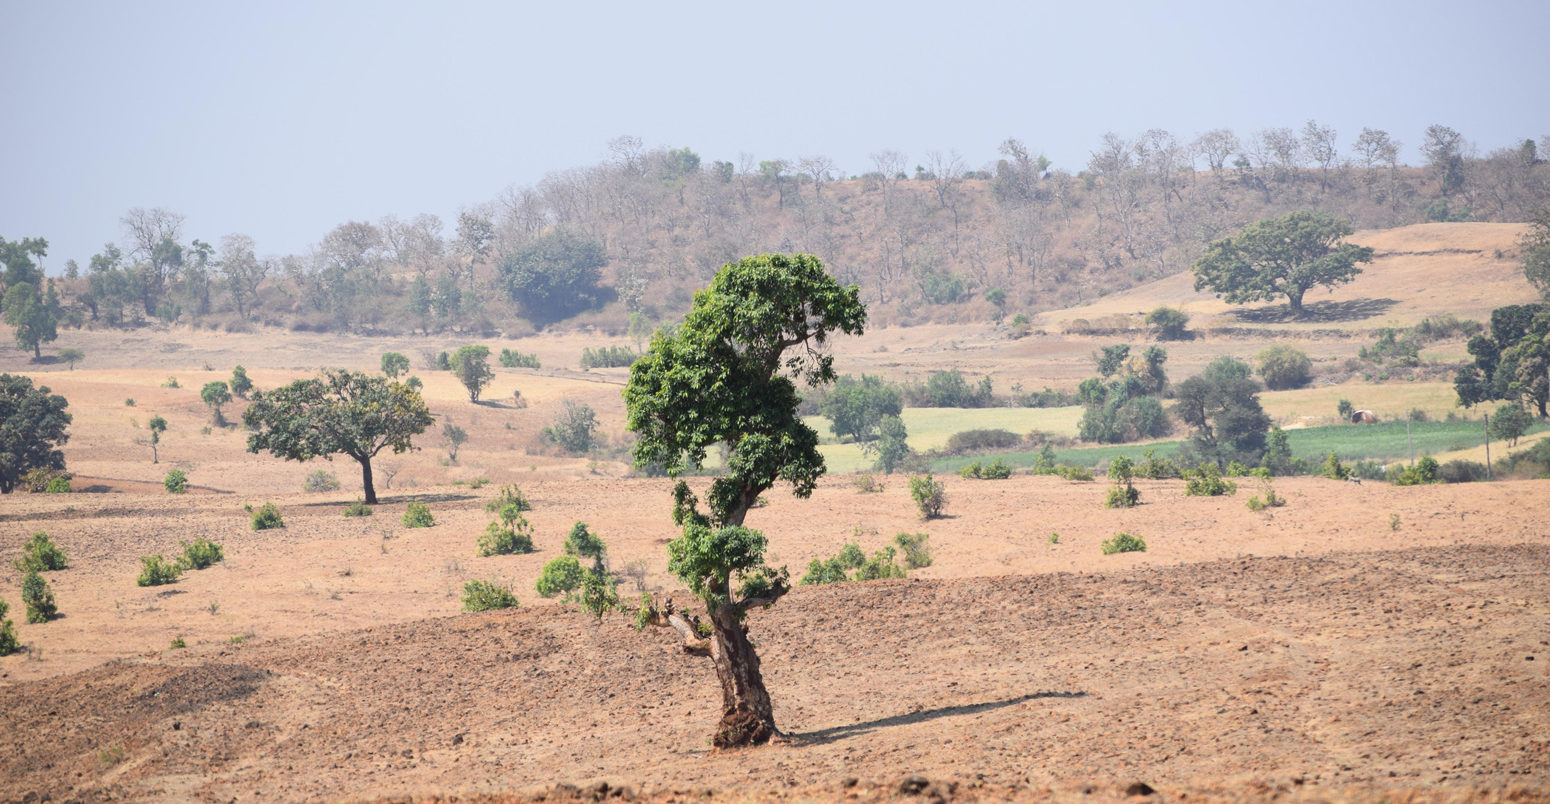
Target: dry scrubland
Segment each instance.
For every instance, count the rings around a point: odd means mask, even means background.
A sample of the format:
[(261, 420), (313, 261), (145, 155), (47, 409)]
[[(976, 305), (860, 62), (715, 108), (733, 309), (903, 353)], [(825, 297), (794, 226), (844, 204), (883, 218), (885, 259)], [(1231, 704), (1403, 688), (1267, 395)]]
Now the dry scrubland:
[[(1140, 508), (1104, 510), (1104, 485), (1022, 475), (1002, 482), (947, 478), (948, 518), (920, 523), (900, 476), (872, 495), (831, 474), (807, 502), (776, 489), (749, 518), (794, 573), (853, 539), (870, 552), (901, 531), (929, 532), (937, 561), (902, 581), (800, 588), (751, 622), (786, 743), (740, 752), (705, 751), (719, 699), (709, 663), (679, 654), (667, 632), (635, 633), (619, 615), (598, 622), (535, 595), (532, 582), (578, 519), (606, 538), (615, 568), (644, 561), (646, 585), (668, 591), (669, 481), (630, 477), (623, 463), (543, 454), (537, 435), (567, 397), (593, 405), (610, 440), (621, 437), (623, 370), (566, 370), (603, 337), (582, 332), (484, 344), (539, 353), (544, 370), (502, 370), (477, 406), (448, 373), (428, 371), (421, 356), (460, 345), (458, 340), (140, 330), (62, 334), (88, 358), (76, 368), (30, 365), (16, 349), (0, 350), (0, 370), (27, 373), (68, 397), (75, 420), (66, 452), (80, 495), (11, 495), (0, 501), (0, 587), (27, 651), (0, 661), (0, 800), (306, 798), (526, 799), (557, 783), (622, 785), (653, 800), (698, 798), (708, 789), (725, 800), (893, 798), (907, 774), (923, 774), (929, 796), (967, 800), (1122, 800), (1143, 781), (1167, 799), (1543, 800), (1550, 792), (1550, 517), (1542, 481), (1402, 488), (1294, 477), (1275, 483), (1288, 505), (1265, 515), (1247, 511), (1248, 483), (1232, 498), (1187, 498), (1179, 481), (1140, 481)], [(1362, 279), (1333, 296), (1356, 313), (1312, 324), (1246, 321), (1175, 277), (1039, 323), (1049, 334), (1013, 340), (992, 325), (885, 328), (835, 344), (838, 367), (903, 379), (948, 366), (1028, 387), (1070, 387), (1091, 372), (1090, 351), (1116, 338), (1061, 334), (1059, 321), (1143, 312), (1161, 302), (1184, 305), (1204, 328), (1252, 328), (1169, 345), (1169, 375), (1180, 380), (1223, 351), (1246, 357), (1291, 332), (1316, 360), (1343, 361), (1379, 327), (1445, 312), (1482, 319), (1492, 307), (1533, 297), (1493, 253), (1512, 241), (1512, 228), (1474, 225), (1360, 234), (1383, 255)], [(242, 431), (213, 429), (197, 389), (242, 363), (262, 389), (335, 365), (371, 370), (389, 349), (410, 355), (433, 412), (470, 431), (456, 465), (444, 465), (438, 427), (418, 439), (421, 451), (377, 460), (379, 505), (370, 519), (341, 516), (360, 488), (357, 465), (346, 459), (299, 464), (245, 453)], [(1419, 406), (1443, 416), (1452, 400), (1438, 383), (1344, 384), (1265, 396), (1267, 409), (1285, 424), (1322, 423), (1340, 397), (1395, 414)], [(71, 568), (48, 575), (64, 617), (42, 625), (25, 624), (10, 558), (40, 529), (70, 552)], [(538, 554), (479, 558), (474, 543), (490, 516), (482, 508), (502, 483), (518, 483), (532, 501)], [(201, 536), (225, 545), (226, 561), (164, 587), (137, 587), (138, 558)], [(491, 577), (513, 584), (521, 610), (459, 614), (462, 584)], [(1053, 431), (1075, 423), (1068, 411), (987, 411), (1010, 427), (1030, 415)], [(254, 533), (243, 504), (277, 503), (288, 527)], [(1144, 537), (1147, 552), (1102, 557), (1097, 543), (1124, 530)], [(438, 524), (410, 530), (399, 522), (407, 501), (428, 502)], [(337, 473), (342, 491), (302, 493), (305, 475), (321, 467)], [(191, 494), (166, 495), (159, 481), (173, 467), (189, 473)], [(155, 414), (170, 421), (153, 466), (145, 423)], [(952, 430), (952, 417), (923, 413), (922, 440)]]

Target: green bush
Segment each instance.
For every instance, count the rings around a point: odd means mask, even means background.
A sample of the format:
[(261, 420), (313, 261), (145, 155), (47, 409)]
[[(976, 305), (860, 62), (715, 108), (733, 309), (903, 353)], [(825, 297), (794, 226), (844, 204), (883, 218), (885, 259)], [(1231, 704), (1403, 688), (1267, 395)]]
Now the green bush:
[(853, 577), (857, 581), (863, 581), (906, 577), (906, 571), (896, 563), (896, 549), (891, 546), (886, 546), (876, 552), (857, 569)]
[(344, 509), (343, 515), (347, 517), (364, 517), (372, 515), (373, 509), (362, 500), (358, 499)]
[(563, 555), (553, 559), (544, 566), (536, 583), (536, 590), (541, 597), (548, 598), (569, 594), (581, 586), (585, 570), (574, 555)]
[(1115, 537), (1102, 541), (1100, 547), (1102, 554), (1107, 555), (1129, 552), (1143, 552), (1147, 549), (1143, 539), (1128, 533), (1120, 532)]
[(857, 569), (866, 561), (866, 556), (857, 543), (852, 542), (845, 545), (834, 558), (844, 569)]
[(137, 580), (137, 585), (144, 587), (168, 584), (174, 582), (181, 573), (180, 567), (175, 563), (165, 563), (161, 554), (141, 556), (142, 571)]
[(600, 619), (605, 612), (620, 608), (620, 601), (617, 590), (617, 580), (600, 565), (584, 571), (580, 590), (572, 596), (583, 609)]
[(280, 511), (272, 502), (265, 502), (260, 508), (253, 512), (251, 523), (252, 530), (258, 531), (285, 527)]
[(1194, 470), (1185, 472), (1186, 496), (1212, 496), (1235, 495), (1237, 488), (1234, 482), (1222, 478), (1220, 471), (1215, 463), (1207, 461), (1201, 464)]
[(499, 513), (508, 508), (512, 508), (516, 514), (532, 510), (531, 505), (521, 490), (515, 484), (507, 484), (502, 487), (495, 498), (485, 504), (486, 513)]
[(1109, 488), (1104, 506), (1110, 508), (1123, 507), (1127, 508), (1136, 506), (1139, 501), (1139, 492), (1133, 485), (1134, 464), (1128, 456), (1120, 455), (1111, 460), (1108, 470), (1108, 476), (1115, 484)]
[(977, 461), (963, 467), (960, 471), (960, 476), (970, 479), (987, 479), (996, 480), (1010, 478), (1012, 471), (999, 457), (990, 466), (983, 466)]
[(311, 493), (319, 493), (339, 490), (341, 486), (340, 481), (334, 473), (320, 468), (310, 473), (304, 481), (304, 491)]
[(532, 553), (536, 551), (532, 537), (532, 527), (522, 515), (513, 513), (513, 518), (509, 520), (502, 519), (488, 523), (486, 530), (478, 539), (478, 556), (486, 556)]
[(197, 537), (193, 543), (180, 542), (184, 550), (184, 555), (179, 564), (185, 569), (201, 570), (223, 560), (223, 551), (221, 545), (214, 543), (203, 537)]
[(22, 597), (26, 610), (28, 623), (43, 623), (57, 615), (57, 608), (52, 591), (47, 582), (34, 570), (26, 574), (23, 579), (21, 589)]
[(633, 364), (640, 356), (627, 346), (608, 346), (594, 350), (590, 348), (584, 348), (580, 361), (580, 367), (586, 369), (594, 368), (627, 367)]
[(181, 494), (186, 492), (187, 484), (187, 479), (186, 475), (182, 470), (174, 469), (167, 474), (164, 479), (164, 487), (167, 492), (174, 494)]
[(187, 647), (187, 643), (181, 634), (169, 642), (169, 649), (182, 649)]
[(71, 493), (72, 491), (69, 479), (62, 477), (53, 477), (48, 483), (45, 492), (50, 494)]
[(946, 449), (947, 453), (958, 454), (1010, 449), (1021, 444), (1023, 440), (1021, 436), (1004, 429), (975, 429), (955, 433), (949, 438)]
[(1181, 478), (1183, 474), (1181, 467), (1175, 461), (1165, 457), (1157, 457), (1153, 449), (1148, 449), (1144, 452), (1143, 459), (1135, 468), (1135, 474), (1140, 477), (1153, 480)]
[(1336, 480), (1345, 480), (1351, 478), (1351, 471), (1342, 464), (1335, 452), (1331, 451), (1317, 472), (1320, 476)]
[(519, 602), (509, 587), (493, 581), (474, 580), (464, 584), (463, 610), (473, 612), (519, 607)]
[(1065, 464), (1055, 467), (1054, 473), (1066, 480), (1071, 481), (1093, 481), (1094, 477), (1090, 469), (1086, 467)]
[(503, 348), (498, 357), (499, 362), (503, 367), (514, 368), (525, 368), (538, 369), (542, 367), (536, 354), (528, 354)]
[(563, 545), (563, 551), (568, 555), (580, 556), (594, 559), (600, 562), (606, 551), (606, 546), (603, 540), (589, 531), (585, 522), (575, 522)]
[(1148, 313), (1145, 319), (1145, 324), (1154, 330), (1156, 338), (1161, 341), (1172, 340), (1184, 340), (1187, 336), (1187, 326), (1190, 319), (1189, 315), (1180, 310), (1164, 306), (1159, 306)]
[(47, 533), (39, 531), (34, 533), (31, 539), (23, 548), (23, 555), (12, 563), (19, 573), (50, 571), (65, 569), (68, 564), (67, 556), (63, 550), (53, 543)]
[(13, 620), (6, 618), (9, 608), (9, 604), (3, 600), (0, 600), (0, 656), (10, 655), (20, 650), (20, 644), (15, 633)]
[(826, 559), (811, 559), (806, 572), (800, 581), (800, 585), (819, 585), (842, 582), (849, 580), (846, 569), (836, 556)]
[(894, 540), (902, 552), (905, 565), (911, 569), (916, 569), (930, 566), (933, 562), (933, 556), (929, 541), (929, 535), (925, 533), (909, 533), (901, 532), (896, 535)]
[(1287, 500), (1278, 496), (1273, 488), (1272, 475), (1268, 468), (1261, 467), (1253, 470), (1251, 474), (1257, 479), (1259, 488), (1263, 496), (1256, 495), (1247, 500), (1247, 506), (1251, 511), (1260, 512), (1270, 508), (1284, 506)]
[(1388, 471), (1386, 479), (1392, 484), (1399, 486), (1407, 486), (1429, 484), (1442, 482), (1440, 475), (1440, 464), (1430, 456), (1424, 456), (1411, 467), (1396, 466)]
[(1282, 390), (1300, 388), (1306, 385), (1311, 379), (1311, 362), (1306, 353), (1296, 347), (1285, 344), (1278, 344), (1262, 350), (1256, 357), (1258, 372), (1270, 390)]
[(67, 482), (73, 478), (72, 473), (59, 469), (37, 467), (26, 472), (17, 485), (30, 493), (48, 493), (58, 480), (62, 479)]
[(434, 527), (435, 521), (427, 504), (417, 502), (409, 502), (402, 518), (403, 525), (408, 528)]
[(910, 481), (910, 494), (916, 504), (922, 519), (930, 519), (940, 517), (947, 500), (944, 485), (935, 480), (931, 473), (921, 476), (913, 476)]

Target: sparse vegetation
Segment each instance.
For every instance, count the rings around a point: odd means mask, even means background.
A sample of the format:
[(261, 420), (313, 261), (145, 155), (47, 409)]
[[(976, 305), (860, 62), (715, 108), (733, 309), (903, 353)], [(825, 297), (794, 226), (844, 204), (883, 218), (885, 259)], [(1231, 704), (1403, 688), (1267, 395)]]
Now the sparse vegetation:
[(885, 485), (882, 480), (869, 473), (859, 473), (852, 481), (852, 486), (862, 493), (880, 493), (885, 490)]
[(516, 514), (532, 510), (532, 506), (518, 486), (514, 484), (505, 484), (499, 491), (495, 498), (485, 504), (486, 513), (497, 513), (502, 512), (509, 508), (513, 509)]
[(343, 510), (343, 515), (347, 517), (362, 517), (371, 516), (373, 512), (372, 507), (365, 504), (363, 500), (358, 498)]
[(1286, 505), (1286, 500), (1277, 495), (1273, 487), (1272, 474), (1268, 468), (1261, 467), (1253, 470), (1251, 474), (1256, 479), (1260, 493), (1253, 496), (1247, 501), (1247, 506), (1250, 510), (1258, 512)]
[(1212, 496), (1235, 495), (1237, 488), (1233, 481), (1224, 479), (1215, 463), (1207, 461), (1202, 463), (1193, 470), (1184, 472), (1187, 496)]
[(223, 560), (224, 556), (222, 547), (201, 536), (196, 538), (193, 543), (180, 542), (184, 550), (184, 555), (179, 562), (182, 569), (202, 570)]
[(589, 406), (571, 399), (566, 399), (560, 412), (555, 415), (552, 425), (542, 430), (542, 435), (545, 440), (572, 454), (584, 454), (591, 451), (595, 443), (595, 434), (598, 424), (594, 410)]
[(141, 556), (142, 570), (137, 579), (137, 584), (143, 587), (169, 584), (177, 580), (182, 571), (176, 562), (171, 563), (165, 562), (161, 554)]
[(895, 535), (895, 541), (902, 553), (905, 565), (911, 569), (916, 569), (930, 566), (933, 562), (933, 554), (929, 542), (929, 535), (925, 533), (909, 533), (901, 532)]
[(620, 367), (628, 367), (640, 356), (627, 346), (604, 346), (597, 349), (584, 348), (579, 363), (582, 369)]
[(260, 508), (252, 511), (251, 530), (258, 531), (285, 527), (280, 511), (272, 502), (265, 502)]
[(470, 612), (477, 612), (498, 609), (519, 607), (518, 600), (508, 585), (501, 584), (496, 581), (473, 580), (466, 583), (462, 600), (463, 610)]
[(910, 481), (910, 493), (917, 506), (921, 519), (931, 519), (940, 517), (947, 501), (945, 487), (929, 473), (923, 476), (912, 477)]
[(165, 489), (168, 493), (175, 494), (181, 494), (186, 493), (187, 487), (187, 478), (186, 473), (178, 469), (173, 469), (164, 477), (163, 484)]
[(341, 488), (340, 481), (335, 474), (325, 469), (320, 468), (308, 474), (304, 482), (304, 491), (311, 493), (322, 493), (336, 491)]
[(1102, 541), (1100, 547), (1102, 554), (1107, 555), (1130, 552), (1141, 552), (1147, 549), (1145, 542), (1142, 538), (1125, 532), (1119, 532), (1113, 538)]
[(57, 615), (57, 605), (51, 588), (37, 571), (25, 573), (21, 586), (21, 593), (26, 612), (27, 622), (32, 623), (44, 623)]
[(22, 556), (14, 561), (13, 565), (19, 573), (54, 571), (68, 568), (67, 554), (53, 542), (46, 532), (39, 531), (34, 533), (29, 542), (24, 546)]
[(1109, 463), (1108, 476), (1114, 483), (1108, 490), (1105, 502), (1106, 508), (1128, 508), (1136, 506), (1139, 502), (1139, 491), (1133, 486), (1134, 465), (1130, 458), (1122, 455), (1115, 458)]
[(512, 368), (523, 368), (538, 369), (542, 366), (536, 354), (530, 354), (514, 351), (508, 348), (503, 348), (499, 354), (498, 361), (503, 367)]
[(20, 644), (15, 633), (14, 622), (8, 618), (9, 604), (4, 600), (0, 598), (0, 656), (10, 655), (20, 650)]
[(959, 472), (960, 476), (969, 479), (978, 479), (997, 480), (1010, 478), (1012, 472), (1011, 468), (998, 458), (987, 466), (982, 466), (980, 462), (976, 461), (963, 467)]
[(416, 528), (431, 527), (435, 525), (435, 520), (427, 504), (412, 501), (407, 504), (405, 513), (402, 518), (403, 525), (407, 528)]

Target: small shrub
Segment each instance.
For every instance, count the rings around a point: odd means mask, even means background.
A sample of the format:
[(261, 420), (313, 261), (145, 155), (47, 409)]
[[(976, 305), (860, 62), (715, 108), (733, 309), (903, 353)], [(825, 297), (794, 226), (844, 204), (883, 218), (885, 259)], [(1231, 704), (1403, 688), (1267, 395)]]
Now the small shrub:
[(929, 541), (929, 535), (925, 533), (909, 533), (901, 532), (896, 535), (894, 540), (902, 552), (905, 565), (911, 569), (916, 569), (930, 566), (933, 562), (933, 556)]
[(844, 569), (855, 569), (861, 567), (867, 558), (857, 543), (853, 542), (845, 545), (834, 558)]
[(1122, 507), (1127, 508), (1136, 506), (1139, 502), (1139, 491), (1133, 487), (1134, 464), (1128, 456), (1121, 455), (1114, 458), (1109, 464), (1108, 477), (1115, 482), (1109, 489), (1106, 496), (1105, 507), (1110, 508)]
[(1159, 306), (1148, 313), (1144, 320), (1146, 325), (1154, 330), (1155, 336), (1159, 341), (1176, 340), (1183, 340), (1188, 336), (1187, 327), (1190, 317), (1183, 311), (1165, 306)]
[(1343, 421), (1350, 421), (1351, 418), (1355, 411), (1354, 405), (1347, 399), (1340, 399), (1337, 404), (1337, 414)]
[(1401, 523), (1400, 516), (1396, 513), (1391, 513), (1390, 515), (1389, 524), (1391, 531), (1397, 531), (1399, 528)]
[(590, 558), (600, 562), (606, 551), (606, 546), (603, 540), (589, 531), (585, 522), (575, 522), (563, 545), (563, 550), (566, 554)]
[(1259, 352), (1256, 358), (1258, 365), (1257, 370), (1269, 390), (1283, 390), (1301, 388), (1311, 380), (1311, 362), (1306, 353), (1296, 347), (1285, 344), (1277, 344)]
[(478, 538), (478, 556), (486, 556), (517, 554), (524, 554), (536, 552), (532, 537), (532, 529), (530, 523), (519, 514), (515, 514), (513, 519), (506, 521), (492, 521), (487, 526), (486, 532)]
[(1143, 552), (1147, 549), (1143, 539), (1128, 533), (1120, 532), (1115, 537), (1102, 541), (1100, 547), (1102, 554), (1107, 555), (1129, 552)]
[(528, 354), (503, 348), (499, 354), (498, 361), (503, 367), (514, 368), (528, 368), (537, 369), (541, 368), (540, 362), (536, 354)]
[(600, 565), (584, 571), (580, 590), (571, 596), (582, 608), (600, 620), (605, 612), (620, 608), (620, 601), (617, 590), (617, 580)]
[(863, 473), (856, 476), (852, 484), (857, 490), (863, 493), (879, 493), (885, 490), (885, 486), (883, 482), (873, 474), (867, 473)]
[(910, 481), (910, 493), (917, 506), (922, 519), (930, 519), (940, 517), (947, 500), (944, 486), (929, 473), (923, 476), (912, 477)]
[(585, 454), (592, 449), (596, 441), (595, 431), (598, 427), (595, 411), (589, 406), (567, 398), (563, 404), (563, 409), (555, 417), (552, 426), (543, 428), (541, 435), (545, 441), (555, 444), (564, 451), (574, 454)]
[(1233, 481), (1223, 479), (1217, 465), (1207, 460), (1194, 470), (1185, 472), (1187, 496), (1212, 496), (1235, 495), (1237, 488)]
[(1270, 508), (1283, 506), (1287, 503), (1284, 498), (1279, 497), (1274, 490), (1269, 468), (1260, 467), (1250, 472), (1256, 479), (1263, 497), (1257, 494), (1247, 501), (1247, 506), (1251, 511), (1260, 512)]
[(462, 601), (464, 611), (474, 612), (519, 607), (518, 600), (509, 587), (493, 580), (489, 581), (475, 580), (465, 583)]
[(125, 406), (131, 407), (135, 407), (136, 403), (134, 398), (126, 398), (124, 401)]
[(1442, 482), (1440, 476), (1440, 466), (1436, 460), (1429, 456), (1424, 456), (1411, 467), (1396, 466), (1387, 473), (1386, 479), (1393, 485), (1404, 486), (1421, 485)]
[(1345, 480), (1351, 477), (1351, 471), (1342, 464), (1337, 455), (1332, 450), (1317, 472), (1320, 476), (1336, 480)]
[(372, 515), (373, 509), (361, 499), (357, 498), (358, 499), (344, 509), (343, 515), (347, 517), (364, 517)]
[(21, 587), (21, 592), (28, 623), (43, 623), (57, 615), (57, 608), (50, 585), (34, 570), (24, 576)]
[(1022, 443), (1022, 437), (1005, 429), (975, 429), (955, 433), (950, 437), (946, 448), (947, 452), (956, 454), (1009, 449)]
[(996, 480), (1010, 478), (1012, 470), (998, 457), (990, 466), (983, 466), (977, 461), (964, 467), (960, 471), (960, 475), (966, 478)]
[(186, 642), (182, 635), (178, 635), (170, 642), (169, 649), (182, 649), (187, 647)]
[(334, 473), (320, 468), (310, 473), (306, 478), (304, 484), (304, 491), (311, 493), (318, 493), (336, 491), (340, 489), (341, 485), (339, 479)]
[(839, 561), (837, 557), (833, 557), (826, 559), (811, 559), (806, 572), (800, 581), (800, 585), (819, 585), (842, 582), (849, 580), (846, 569)]
[(214, 543), (203, 537), (197, 537), (193, 543), (180, 542), (184, 549), (184, 555), (179, 564), (185, 569), (201, 570), (223, 560), (223, 550), (221, 545)]
[(69, 479), (62, 477), (55, 477), (50, 479), (46, 487), (45, 492), (50, 494), (71, 493), (72, 491)]
[(182, 572), (177, 563), (166, 563), (161, 554), (141, 556), (142, 571), (137, 580), (137, 584), (142, 587), (164, 585), (174, 582)]
[(1142, 461), (1136, 465), (1135, 474), (1140, 477), (1155, 480), (1181, 478), (1183, 473), (1177, 462), (1165, 457), (1158, 458), (1153, 449), (1147, 449), (1144, 453)]
[(403, 525), (408, 528), (434, 527), (435, 521), (427, 504), (416, 502), (409, 502), (402, 518)]
[(1462, 483), (1483, 481), (1487, 479), (1487, 468), (1484, 463), (1459, 459), (1440, 464), (1438, 471), (1438, 478), (1445, 483)]
[(272, 502), (265, 502), (261, 507), (253, 512), (251, 523), (252, 530), (258, 531), (285, 527), (280, 511)]
[(610, 346), (597, 349), (584, 348), (580, 361), (580, 367), (584, 369), (595, 368), (620, 367), (627, 367), (633, 364), (640, 356), (627, 346)]
[(162, 385), (163, 388), (173, 389), (177, 389), (181, 387), (179, 382), (175, 376), (169, 376), (167, 380)]
[(247, 638), (243, 635), (234, 635), (228, 638), (228, 643), (236, 645), (244, 644)]
[(23, 555), (12, 563), (19, 573), (51, 571), (65, 569), (68, 564), (67, 556), (63, 550), (53, 543), (47, 533), (39, 531), (34, 533), (31, 539), (23, 548)]
[(1076, 482), (1084, 482), (1094, 480), (1094, 476), (1090, 469), (1086, 467), (1063, 464), (1055, 467), (1055, 474), (1066, 480)]
[(23, 488), (30, 493), (46, 493), (56, 480), (62, 479), (68, 482), (74, 476), (69, 472), (57, 469), (39, 467), (27, 471), (20, 479), (18, 487)]
[(536, 583), (536, 590), (541, 597), (548, 598), (569, 594), (581, 586), (585, 570), (574, 555), (563, 555), (551, 560), (544, 566)]
[(0, 598), (0, 656), (10, 655), (20, 650), (20, 644), (16, 636), (14, 628), (14, 622), (6, 617), (9, 609), (9, 604)]
[(502, 487), (495, 498), (486, 503), (485, 511), (489, 513), (497, 513), (503, 511), (507, 508), (512, 508), (516, 514), (532, 510), (531, 505), (521, 490), (514, 484), (507, 484)]
[(174, 469), (167, 474), (164, 479), (164, 487), (168, 493), (177, 494), (182, 494), (186, 492), (187, 488), (187, 476), (182, 470)]
[(1048, 544), (1055, 545), (1059, 544), (1060, 536), (1058, 532), (1052, 532), (1048, 538)]
[(856, 570), (853, 579), (859, 581), (899, 578), (906, 578), (906, 571), (898, 565), (895, 558), (897, 553), (894, 547), (888, 546), (877, 551)]

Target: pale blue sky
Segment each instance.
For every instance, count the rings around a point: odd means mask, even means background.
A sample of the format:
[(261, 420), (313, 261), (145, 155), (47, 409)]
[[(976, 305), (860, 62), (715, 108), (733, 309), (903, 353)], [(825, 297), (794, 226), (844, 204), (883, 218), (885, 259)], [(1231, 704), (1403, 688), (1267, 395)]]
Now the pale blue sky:
[(1075, 172), (1108, 130), (1128, 137), (1158, 126), (1186, 141), (1209, 128), (1230, 127), (1241, 136), (1272, 126), (1299, 128), (1310, 117), (1337, 129), (1343, 151), (1364, 126), (1385, 129), (1405, 144), (1408, 162), (1430, 123), (1449, 124), (1483, 151), (1550, 134), (1548, 2), (1203, 2), (705, 3), (586, 2), (538, 4), (453, 2), (0, 2), (0, 94), (9, 113), (0, 140), (6, 187), (0, 199), (0, 237), (48, 237), (51, 274), (121, 238), (119, 219), (130, 207), (164, 207), (186, 215), (185, 236), (213, 242), (233, 231), (253, 235), (262, 254), (299, 253), (340, 222), (433, 212), (452, 225), (459, 207), (492, 199), (506, 186), (534, 184), (550, 171), (594, 164), (607, 156), (607, 141), (628, 133), (653, 146), (691, 146), (705, 159), (831, 157), (846, 174), (866, 171), (872, 151), (894, 149), (921, 163), (927, 150), (958, 151), (974, 168), (994, 161), (998, 143), (1013, 136)]

